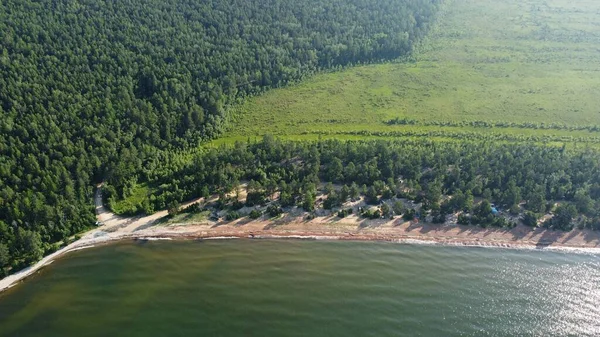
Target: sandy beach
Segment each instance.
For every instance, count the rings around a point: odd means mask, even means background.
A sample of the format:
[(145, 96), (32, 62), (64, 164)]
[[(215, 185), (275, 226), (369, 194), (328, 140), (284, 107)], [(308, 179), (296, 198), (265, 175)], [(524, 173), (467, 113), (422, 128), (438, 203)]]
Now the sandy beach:
[[(96, 198), (97, 218), (103, 225), (84, 234), (80, 239), (44, 258), (34, 265), (0, 280), (0, 292), (13, 286), (63, 255), (75, 250), (121, 240), (180, 239), (248, 238), (253, 239), (306, 239), (383, 241), (394, 242), (514, 248), (582, 250), (600, 252), (600, 232), (588, 230), (575, 230), (567, 232), (538, 228), (534, 229), (521, 225), (511, 229), (499, 228), (486, 228), (448, 224), (442, 225), (423, 223), (407, 222), (399, 218), (388, 220), (366, 220), (353, 215), (342, 219), (335, 216), (319, 217), (308, 221), (296, 216), (286, 215), (275, 220), (267, 219), (252, 220), (245, 218), (230, 222), (210, 222), (179, 224), (175, 223), (167, 225), (157, 221), (167, 215), (167, 211), (158, 212), (150, 216), (128, 218), (117, 216), (104, 207), (98, 194)], [(198, 201), (194, 200), (183, 205), (183, 207)]]

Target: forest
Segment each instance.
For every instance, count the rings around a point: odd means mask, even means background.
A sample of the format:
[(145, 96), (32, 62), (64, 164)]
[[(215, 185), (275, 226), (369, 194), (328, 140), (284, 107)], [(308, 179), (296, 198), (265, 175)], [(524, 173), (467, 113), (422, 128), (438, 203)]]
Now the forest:
[(220, 134), (227, 123), (229, 107), (266, 90), (299, 81), (317, 72), (358, 64), (384, 61), (407, 55), (428, 30), (440, 0), (235, 0), (231, 1), (153, 0), (112, 1), (108, 0), (7, 0), (0, 3), (0, 244), (0, 270), (19, 268), (35, 261), (96, 222), (92, 200), (94, 185), (106, 179), (120, 189), (142, 173), (142, 169), (163, 153), (193, 147)]

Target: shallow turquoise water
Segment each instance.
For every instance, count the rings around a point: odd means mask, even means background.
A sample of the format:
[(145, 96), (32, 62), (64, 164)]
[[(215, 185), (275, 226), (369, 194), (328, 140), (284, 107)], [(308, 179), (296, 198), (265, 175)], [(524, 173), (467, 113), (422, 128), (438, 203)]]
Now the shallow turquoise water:
[(367, 242), (233, 240), (231, 241), (122, 243), (75, 252), (56, 262), (22, 284), (0, 295), (0, 336), (600, 336), (600, 255), (556, 252), (410, 245)]

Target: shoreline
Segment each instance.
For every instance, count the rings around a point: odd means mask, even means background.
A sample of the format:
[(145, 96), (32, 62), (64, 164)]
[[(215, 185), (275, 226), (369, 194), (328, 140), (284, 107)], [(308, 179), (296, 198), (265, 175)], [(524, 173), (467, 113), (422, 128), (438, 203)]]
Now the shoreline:
[[(296, 240), (363, 241), (390, 242), (408, 244), (437, 245), (463, 247), (478, 247), (576, 252), (583, 252), (600, 254), (600, 232), (575, 229), (569, 232), (540, 228), (532, 228), (521, 225), (511, 229), (497, 228), (486, 228), (458, 225), (437, 225), (426, 223), (416, 224), (399, 219), (387, 220), (365, 220), (354, 215), (343, 219), (332, 217), (320, 217), (309, 221), (297, 216), (287, 215), (282, 218), (250, 220), (245, 218), (229, 222), (208, 222), (185, 224), (162, 225), (156, 222), (168, 214), (165, 210), (146, 217), (125, 218), (117, 216), (109, 211), (103, 206), (98, 192), (96, 198), (97, 218), (103, 225), (86, 233), (78, 240), (45, 257), (33, 265), (8, 276), (0, 280), (0, 293), (18, 284), (64, 255), (74, 251), (126, 240), (144, 240), (148, 241), (167, 240), (261, 239)], [(199, 201), (199, 199), (187, 203), (188, 205)]]
[(382, 233), (371, 231), (365, 233), (295, 232), (268, 229), (263, 231), (253, 231), (241, 230), (224, 233), (220, 231), (203, 231), (193, 233), (181, 230), (182, 227), (196, 227), (194, 226), (178, 226), (173, 228), (163, 227), (161, 232), (154, 229), (148, 231), (106, 233), (99, 229), (94, 230), (79, 240), (45, 257), (34, 265), (6, 277), (0, 280), (0, 293), (5, 291), (19, 284), (56, 260), (69, 253), (98, 246), (126, 241), (172, 241), (195, 240), (226, 240), (239, 239), (262, 240), (304, 240), (337, 241), (386, 242), (402, 244), (446, 246), (457, 247), (518, 249), (600, 254), (600, 244), (592, 246), (588, 245), (576, 245), (562, 244), (554, 242), (502, 241), (481, 240), (475, 237), (471, 239), (461, 238), (424, 236)]

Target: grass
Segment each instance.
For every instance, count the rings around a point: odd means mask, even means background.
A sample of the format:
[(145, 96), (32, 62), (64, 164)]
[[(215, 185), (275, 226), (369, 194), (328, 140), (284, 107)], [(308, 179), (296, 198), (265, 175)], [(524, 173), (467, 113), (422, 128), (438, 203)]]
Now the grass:
[(121, 200), (113, 201), (110, 205), (111, 210), (115, 213), (121, 215), (132, 215), (137, 214), (141, 210), (141, 206), (145, 199), (151, 194), (152, 190), (145, 182), (141, 184), (136, 184), (127, 196), (127, 197)]
[(203, 211), (198, 213), (181, 213), (176, 215), (172, 217), (165, 217), (158, 222), (162, 225), (180, 224), (201, 223), (206, 222), (210, 214), (210, 211)]
[[(529, 140), (541, 142), (577, 142), (600, 143), (600, 131), (577, 130), (578, 126), (600, 126), (600, 24), (600, 2), (593, 0), (448, 0), (441, 9), (437, 24), (414, 53), (413, 60), (376, 65), (360, 66), (333, 73), (320, 74), (298, 85), (270, 91), (233, 109), (231, 129), (222, 138), (215, 141), (214, 145), (257, 137), (267, 133), (290, 139), (342, 138), (415, 137), (463, 139), (489, 138), (508, 141)], [(461, 125), (448, 126), (443, 123), (484, 121), (517, 123), (514, 127), (486, 128)], [(385, 122), (395, 118), (405, 118), (415, 121), (414, 125), (389, 125)], [(553, 124), (557, 128), (545, 129), (521, 126), (526, 123)]]

